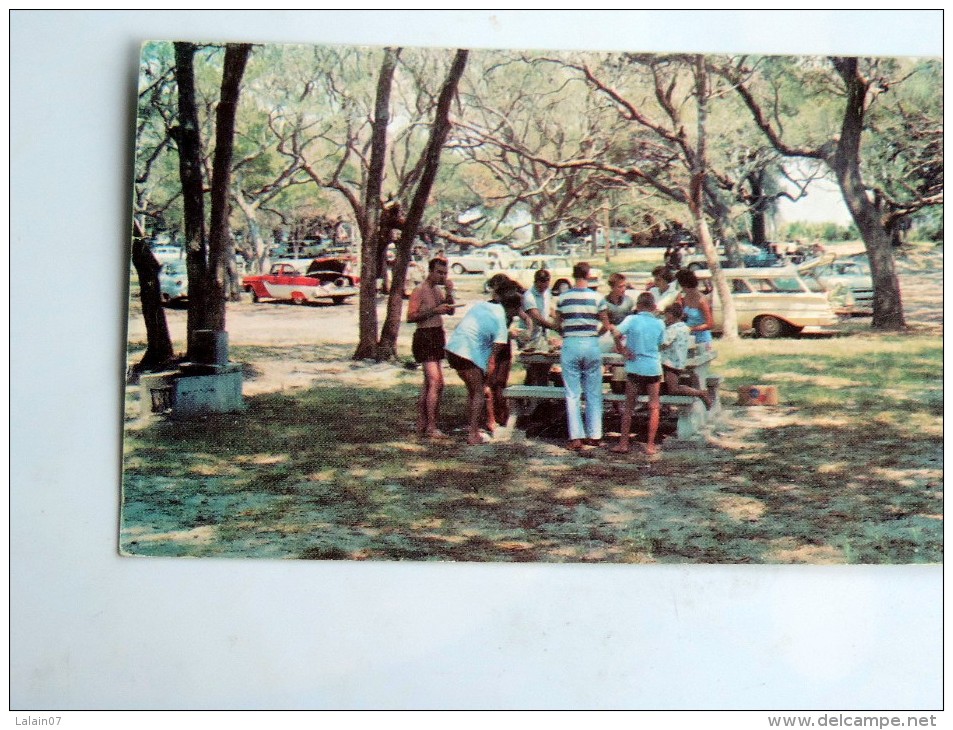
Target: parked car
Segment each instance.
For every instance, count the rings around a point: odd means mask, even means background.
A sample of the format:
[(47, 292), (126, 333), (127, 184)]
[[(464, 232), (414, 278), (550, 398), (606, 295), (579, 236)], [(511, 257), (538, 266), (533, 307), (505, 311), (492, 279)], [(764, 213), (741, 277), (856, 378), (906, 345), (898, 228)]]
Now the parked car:
[(509, 250), (510, 256), (502, 251), (495, 249), (475, 249), (467, 252), (454, 255), (449, 258), (450, 271), (458, 275), (468, 273), (476, 273), (485, 274), (489, 272), (494, 273), (507, 267), (510, 261), (518, 259), (519, 255)]
[[(731, 288), (739, 331), (754, 330), (760, 337), (773, 338), (785, 335), (795, 335), (803, 331), (817, 331), (821, 328), (833, 325), (838, 321), (827, 295), (817, 283), (803, 279), (793, 267), (743, 268), (723, 270)], [(712, 281), (710, 271), (696, 271), (699, 281), (699, 290), (711, 297), (716, 333), (723, 327), (723, 311)]]
[(328, 299), (334, 304), (340, 304), (359, 293), (357, 286), (359, 279), (350, 273), (350, 263), (346, 258), (316, 258), (310, 262), (282, 262), (273, 264), (268, 274), (245, 276), (242, 281), (243, 289), (252, 294), (253, 301), (258, 302), (263, 299), (282, 300), (289, 300), (299, 304)]
[(151, 250), (157, 261), (161, 264), (172, 261), (185, 260), (184, 248), (178, 246), (162, 244), (152, 246)]
[[(733, 294), (739, 332), (753, 330), (761, 337), (770, 338), (817, 330), (837, 323), (837, 316), (822, 286), (813, 279), (801, 277), (794, 267), (773, 267), (769, 268), (753, 268), (723, 269)], [(707, 270), (696, 271), (699, 282), (699, 290), (711, 300), (716, 333), (723, 330), (723, 312), (711, 278), (711, 272)], [(650, 284), (650, 276), (642, 272), (622, 272), (627, 278), (631, 288), (639, 293)], [(675, 280), (656, 306), (659, 311), (677, 300), (681, 294), (679, 283)]]
[(840, 314), (864, 315), (873, 314), (874, 288), (868, 265), (860, 261), (851, 259), (838, 259), (831, 254), (802, 264), (798, 269), (803, 278), (817, 280), (828, 293), (836, 312)]
[[(572, 273), (573, 269), (573, 262), (568, 257), (539, 255), (528, 255), (517, 258), (511, 262), (508, 268), (493, 272), (505, 274), (525, 288), (529, 288), (533, 284), (536, 271), (545, 268), (551, 273), (551, 287), (554, 294), (559, 294), (572, 287), (573, 281)], [(603, 273), (601, 269), (594, 267), (590, 269), (589, 282), (589, 288), (598, 289), (603, 283)], [(489, 285), (485, 284), (483, 289), (487, 290)]]
[(159, 273), (160, 296), (163, 303), (169, 303), (187, 300), (188, 288), (188, 277), (185, 259), (174, 260), (163, 263)]
[(307, 240), (287, 242), (270, 246), (269, 255), (272, 260), (285, 259), (306, 259), (310, 261), (316, 257), (325, 256), (334, 243), (328, 239), (325, 240)]
[[(744, 267), (760, 268), (780, 266), (784, 263), (782, 257), (768, 250), (746, 243), (738, 243), (738, 252), (741, 257), (741, 262)], [(708, 269), (708, 261), (703, 252), (682, 256), (682, 267), (696, 272), (701, 270)], [(718, 251), (721, 264), (726, 267), (729, 261), (725, 257), (724, 247), (719, 246)]]

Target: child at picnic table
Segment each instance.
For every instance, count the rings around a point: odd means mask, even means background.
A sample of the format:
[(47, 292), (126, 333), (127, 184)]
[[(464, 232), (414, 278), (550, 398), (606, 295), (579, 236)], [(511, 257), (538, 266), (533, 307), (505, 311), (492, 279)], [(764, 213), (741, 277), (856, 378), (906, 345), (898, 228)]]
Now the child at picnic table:
[(711, 408), (714, 401), (713, 397), (709, 392), (691, 387), (680, 383), (680, 379), (687, 365), (689, 349), (693, 339), (691, 331), (683, 319), (684, 315), (682, 304), (675, 302), (664, 309), (664, 319), (666, 326), (664, 339), (661, 349), (661, 362), (666, 392), (670, 395), (680, 395), (695, 396), (702, 399), (707, 409)]
[(649, 292), (642, 292), (636, 300), (636, 313), (627, 317), (619, 326), (609, 328), (616, 342), (617, 350), (625, 356), (626, 381), (626, 397), (621, 423), (619, 443), (610, 450), (615, 453), (628, 453), (632, 418), (636, 400), (644, 392), (649, 398), (648, 409), (649, 413), (647, 439), (645, 448), (646, 454), (653, 455), (659, 451), (654, 443), (659, 423), (661, 369), (660, 348), (664, 340), (665, 326), (655, 314), (656, 309), (654, 297)]

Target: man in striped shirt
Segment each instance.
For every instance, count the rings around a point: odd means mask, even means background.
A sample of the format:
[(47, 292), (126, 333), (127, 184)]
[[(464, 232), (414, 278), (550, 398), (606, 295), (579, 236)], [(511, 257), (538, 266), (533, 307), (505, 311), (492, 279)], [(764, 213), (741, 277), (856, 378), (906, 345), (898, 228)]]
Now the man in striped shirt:
[[(556, 308), (556, 318), (563, 336), (563, 341), (560, 359), (565, 390), (569, 433), (568, 449), (577, 451), (586, 445), (597, 445), (602, 437), (603, 394), (602, 389), (602, 357), (598, 336), (601, 327), (610, 328), (604, 296), (588, 287), (590, 264), (580, 261), (573, 268), (574, 287), (560, 296)], [(582, 399), (585, 394), (585, 423), (582, 414)]]

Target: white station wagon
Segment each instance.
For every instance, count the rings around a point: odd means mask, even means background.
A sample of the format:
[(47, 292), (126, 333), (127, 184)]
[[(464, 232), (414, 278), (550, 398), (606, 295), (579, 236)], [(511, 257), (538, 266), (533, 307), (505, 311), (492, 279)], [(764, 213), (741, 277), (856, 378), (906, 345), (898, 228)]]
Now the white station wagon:
[[(832, 307), (827, 294), (817, 282), (803, 279), (793, 267), (723, 269), (731, 291), (736, 313), (739, 331), (753, 330), (761, 337), (770, 338), (819, 330), (837, 323), (838, 318)], [(698, 271), (699, 290), (711, 297), (715, 331), (720, 331), (723, 324), (723, 313), (709, 271)]]

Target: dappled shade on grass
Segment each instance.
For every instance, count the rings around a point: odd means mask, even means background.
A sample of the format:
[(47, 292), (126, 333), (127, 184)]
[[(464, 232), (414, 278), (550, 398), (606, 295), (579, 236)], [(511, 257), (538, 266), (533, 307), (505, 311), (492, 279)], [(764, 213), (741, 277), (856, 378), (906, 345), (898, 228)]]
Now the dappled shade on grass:
[[(605, 452), (586, 459), (536, 439), (468, 448), (460, 435), (445, 443), (414, 438), (418, 384), (414, 378), (387, 388), (363, 388), (329, 384), (248, 398), (248, 411), (189, 422), (162, 422), (127, 432), (121, 547), (128, 554), (343, 559), (590, 562), (937, 562), (942, 557), (942, 346), (936, 338), (859, 338), (854, 348), (825, 347), (815, 342), (745, 344), (720, 355), (727, 375), (724, 392), (749, 382), (780, 382), (784, 407), (730, 412), (729, 417), (751, 425), (742, 438), (713, 447), (667, 452), (659, 462), (614, 457)], [(443, 421), (461, 425), (466, 421), (465, 393), (450, 377), (443, 401)]]

